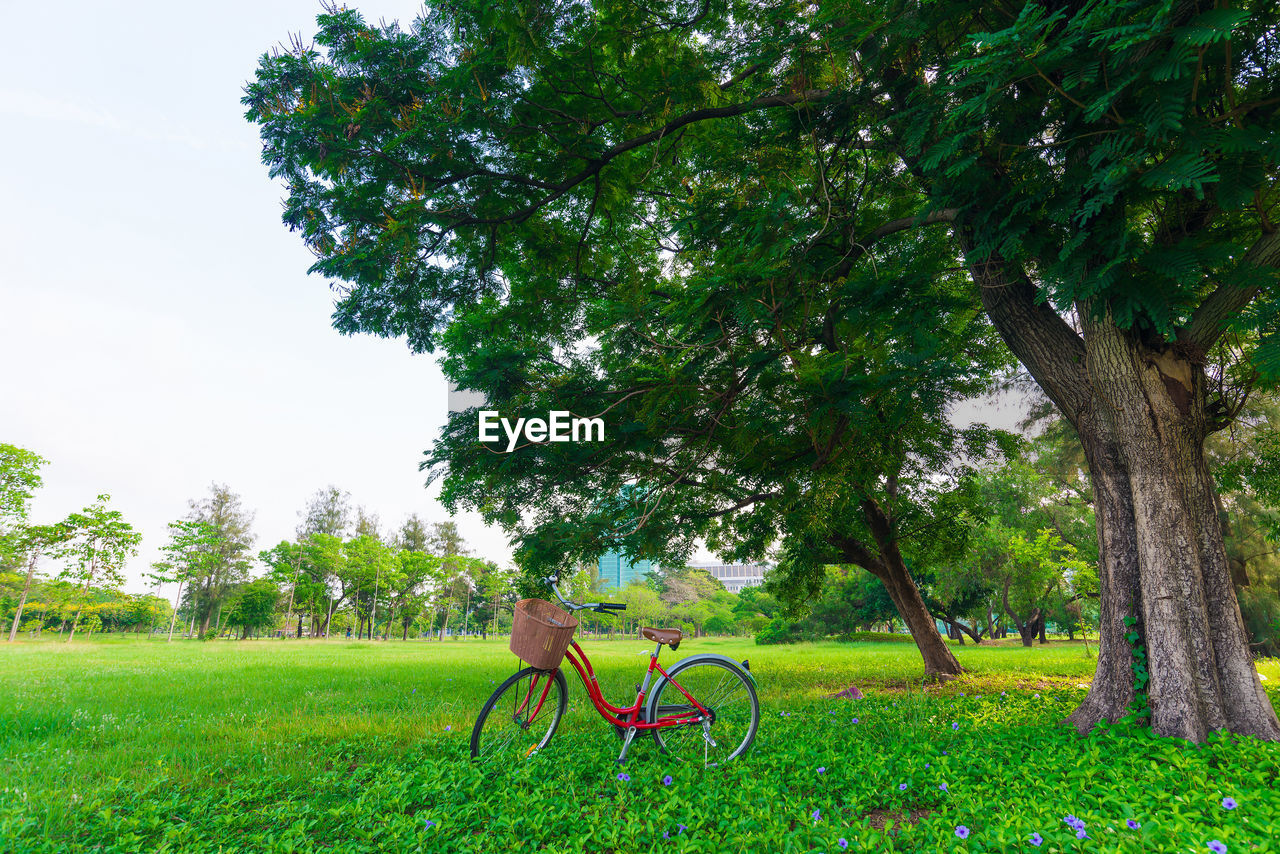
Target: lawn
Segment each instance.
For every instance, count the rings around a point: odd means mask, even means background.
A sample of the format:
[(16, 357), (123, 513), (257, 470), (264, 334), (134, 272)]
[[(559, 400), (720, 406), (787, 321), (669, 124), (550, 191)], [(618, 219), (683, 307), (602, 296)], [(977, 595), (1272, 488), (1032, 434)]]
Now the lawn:
[[(1093, 665), (1081, 644), (956, 648), (969, 676), (942, 689), (921, 689), (919, 656), (910, 644), (829, 644), (770, 647), (719, 639), (690, 640), (666, 662), (706, 650), (748, 659), (761, 688), (763, 720), (754, 751), (744, 760), (717, 771), (675, 766), (648, 741), (639, 739), (624, 770), (616, 766), (617, 743), (570, 674), (570, 711), (552, 746), (518, 769), (478, 768), (467, 756), (469, 729), (484, 698), (515, 667), (503, 641), (377, 643), (340, 641), (160, 642), (106, 638), (68, 645), (46, 642), (6, 645), (0, 653), (0, 749), (7, 775), (0, 797), (0, 851), (206, 851), (815, 851), (866, 850), (1206, 851), (1215, 839), (1232, 851), (1274, 851), (1280, 819), (1280, 746), (1216, 737), (1200, 749), (1120, 728), (1082, 739), (1056, 724), (1082, 695)], [(587, 641), (607, 696), (617, 701), (633, 690), (644, 667), (645, 642)], [(854, 683), (867, 695), (863, 700), (829, 700), (825, 696)], [(1261, 664), (1269, 685), (1280, 686), (1280, 661)], [(1084, 840), (1063, 819), (1070, 815), (1084, 822)]]

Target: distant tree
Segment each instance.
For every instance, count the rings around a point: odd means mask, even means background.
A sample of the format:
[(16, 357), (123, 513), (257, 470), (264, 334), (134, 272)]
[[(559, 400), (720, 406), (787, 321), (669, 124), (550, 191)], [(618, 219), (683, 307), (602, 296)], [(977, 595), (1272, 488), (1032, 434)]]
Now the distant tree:
[(980, 560), (995, 584), (1004, 611), (1019, 631), (1024, 646), (1031, 646), (1037, 634), (1042, 634), (1056, 593), (1061, 595), (1063, 586), (1072, 576), (1091, 573), (1091, 565), (1076, 558), (1076, 549), (1050, 530), (1040, 530), (1032, 538), (1019, 531), (1010, 531), (994, 523), (985, 530), (985, 541), (980, 547)]
[(203, 579), (211, 574), (218, 559), (219, 533), (214, 526), (204, 521), (186, 519), (169, 522), (170, 540), (159, 550), (166, 555), (164, 559), (152, 564), (154, 572), (149, 575), (158, 583), (178, 583), (178, 588), (171, 614), (167, 641), (171, 643), (178, 610), (181, 604), (184, 586), (194, 579)]
[(76, 610), (71, 620), (67, 642), (72, 641), (91, 586), (95, 582), (109, 589), (116, 589), (124, 582), (123, 567), (128, 557), (135, 555), (142, 537), (123, 517), (119, 511), (108, 510), (106, 505), (111, 496), (104, 494), (98, 496), (97, 501), (82, 511), (70, 514), (64, 523), (69, 536), (59, 550), (59, 555), (70, 561), (60, 576), (81, 583)]
[(386, 595), (388, 586), (395, 584), (391, 576), (397, 566), (391, 551), (375, 535), (361, 534), (342, 545), (343, 558), (344, 588), (354, 588), (354, 603), (358, 616), (357, 637), (362, 634), (366, 624), (371, 640), (377, 617), (378, 594)]
[(139, 633), (145, 631), (149, 632), (162, 625), (164, 620), (169, 619), (172, 626), (173, 607), (165, 598), (149, 595), (130, 595), (125, 597), (120, 610), (119, 624), (122, 629), (131, 629)]
[(427, 537), (427, 550), (442, 557), (467, 555), (469, 550), (462, 535), (454, 521), (449, 521), (431, 523)]
[(241, 640), (246, 639), (250, 633), (270, 625), (274, 622), (280, 591), (273, 581), (264, 578), (249, 582), (238, 589), (226, 619), (227, 625), (241, 628)]
[(475, 581), (475, 616), (483, 634), (496, 633), (499, 615), (504, 612), (512, 613), (516, 601), (514, 579), (511, 571), (491, 563), (485, 562)]
[(377, 514), (367, 511), (364, 506), (357, 506), (355, 516), (354, 532), (355, 536), (370, 536), (382, 540), (380, 529), (380, 520)]
[(15, 640), (22, 612), (35, 574), (37, 562), (42, 554), (59, 541), (58, 528), (45, 526), (29, 527), (28, 519), (31, 499), (42, 484), (40, 468), (49, 462), (33, 452), (10, 444), (0, 443), (0, 571), (26, 564), (27, 570), (22, 590), (18, 597), (15, 613), (8, 640)]
[(200, 574), (192, 578), (192, 600), (200, 620), (200, 636), (207, 635), (216, 609), (220, 608), (229, 590), (247, 578), (251, 562), (251, 550), (254, 539), (252, 528), (254, 513), (243, 508), (240, 495), (231, 491), (227, 485), (214, 483), (210, 488), (209, 496), (201, 500), (190, 500), (187, 521), (201, 524), (208, 533), (203, 556), (199, 564)]
[[(309, 578), (309, 583), (305, 589), (310, 596), (304, 601), (314, 602), (321, 599), (326, 603), (323, 622), (319, 624), (312, 618), (312, 636), (323, 636), (328, 634), (333, 614), (342, 604), (358, 595), (363, 578), (348, 572), (346, 554), (343, 541), (338, 536), (324, 533), (313, 533), (304, 540), (303, 567)], [(333, 584), (339, 588), (339, 595), (335, 598), (329, 592)]]
[(664, 568), (659, 577), (660, 591), (660, 598), (669, 605), (698, 601), (709, 598), (717, 591), (724, 589), (724, 585), (704, 568), (683, 566)]
[(425, 522), (416, 514), (411, 514), (401, 525), (396, 533), (394, 545), (400, 550), (425, 553), (431, 551), (430, 540), (430, 532)]
[(8, 640), (15, 641), (29, 593), (36, 575), (37, 565), (41, 557), (48, 552), (57, 550), (73, 535), (73, 531), (64, 523), (51, 526), (36, 526), (24, 525), (9, 535), (14, 555), (24, 555), (27, 562), (27, 569), (22, 588), (17, 601)]
[[(35, 492), (42, 484), (40, 469), (49, 462), (33, 452), (10, 444), (0, 443), (0, 549), (4, 544), (4, 537), (15, 527), (26, 523), (30, 508), (30, 503)], [(0, 552), (0, 558), (4, 558), (4, 552)]]
[(297, 529), (297, 535), (300, 540), (317, 533), (330, 535), (341, 538), (345, 536), (350, 525), (352, 513), (349, 494), (333, 485), (318, 490), (299, 514), (303, 518)]

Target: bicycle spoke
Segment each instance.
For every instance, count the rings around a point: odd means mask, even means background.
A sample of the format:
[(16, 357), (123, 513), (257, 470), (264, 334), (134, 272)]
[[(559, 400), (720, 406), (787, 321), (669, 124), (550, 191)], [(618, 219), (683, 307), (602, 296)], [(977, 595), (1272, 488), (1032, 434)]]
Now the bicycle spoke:
[(563, 676), (526, 669), (515, 675), (500, 687), (485, 705), (472, 733), (472, 756), (491, 762), (516, 763), (524, 761), (546, 745), (554, 733), (567, 704)]
[(697, 709), (683, 693), (687, 693), (709, 712), (709, 718), (663, 728), (654, 732), (660, 745), (666, 752), (684, 761), (699, 761), (707, 765), (714, 765), (736, 757), (747, 748), (754, 737), (759, 717), (758, 702), (746, 678), (735, 670), (716, 662), (695, 662), (672, 674), (671, 680), (663, 683), (655, 703), (664, 718), (689, 713), (697, 714)]

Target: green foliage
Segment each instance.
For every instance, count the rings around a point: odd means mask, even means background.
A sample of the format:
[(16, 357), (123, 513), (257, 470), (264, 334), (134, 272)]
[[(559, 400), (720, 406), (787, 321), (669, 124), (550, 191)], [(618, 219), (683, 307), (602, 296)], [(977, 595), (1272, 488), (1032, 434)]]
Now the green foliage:
[(802, 637), (798, 626), (794, 623), (779, 617), (772, 620), (760, 631), (756, 634), (755, 643), (761, 645), (770, 645), (794, 643), (810, 639)]
[(236, 592), (234, 601), (225, 619), (227, 626), (242, 627), (245, 635), (273, 623), (280, 594), (276, 585), (270, 579), (258, 579), (243, 586)]
[(1127, 630), (1125, 640), (1129, 644), (1133, 661), (1132, 666), (1134, 677), (1134, 699), (1130, 706), (1131, 713), (1126, 717), (1126, 721), (1141, 722), (1150, 717), (1150, 709), (1146, 687), (1150, 678), (1147, 662), (1146, 649), (1137, 626), (1137, 617), (1125, 616), (1124, 621)]
[(1237, 592), (1242, 615), (1254, 653), (1259, 655), (1274, 656), (1280, 655), (1280, 595), (1271, 586), (1253, 585), (1241, 589)]
[(31, 498), (43, 482), (38, 470), (49, 462), (33, 452), (10, 444), (0, 443), (0, 534), (6, 533), (12, 524), (26, 521)]

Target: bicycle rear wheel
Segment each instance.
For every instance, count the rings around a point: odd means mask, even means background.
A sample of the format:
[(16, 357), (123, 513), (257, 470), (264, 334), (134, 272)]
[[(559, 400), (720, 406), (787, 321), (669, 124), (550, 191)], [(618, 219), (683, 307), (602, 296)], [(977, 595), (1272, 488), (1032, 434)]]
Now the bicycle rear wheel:
[(489, 762), (514, 764), (525, 760), (546, 746), (554, 734), (567, 706), (567, 684), (562, 671), (558, 669), (550, 673), (526, 667), (507, 679), (485, 703), (474, 726), (471, 738), (471, 756)]
[(753, 682), (748, 675), (729, 661), (707, 658), (691, 658), (676, 665), (670, 672), (670, 679), (660, 682), (649, 705), (649, 720), (655, 720), (696, 710), (681, 688), (712, 714), (705, 722), (653, 729), (653, 734), (661, 750), (681, 761), (714, 766), (741, 756), (751, 745), (759, 725), (759, 703)]

